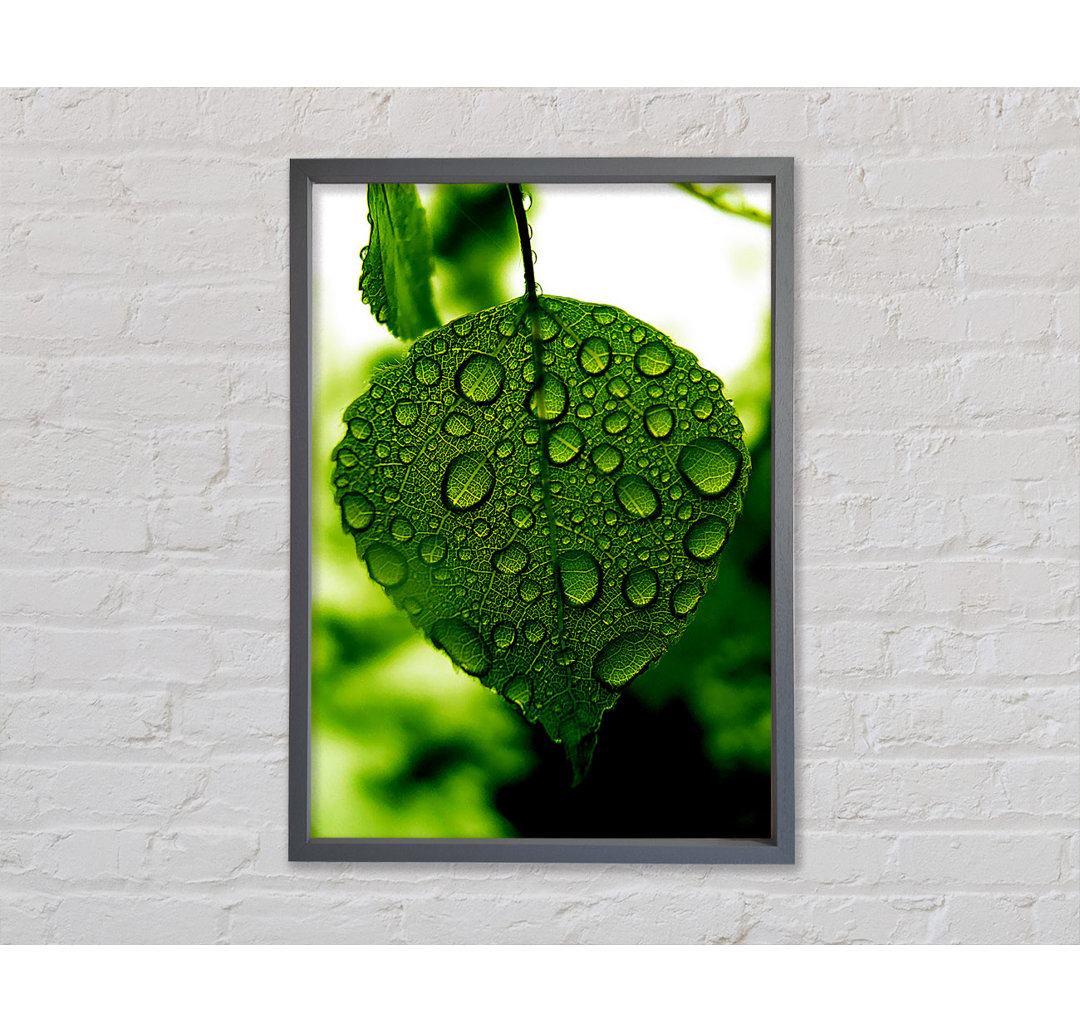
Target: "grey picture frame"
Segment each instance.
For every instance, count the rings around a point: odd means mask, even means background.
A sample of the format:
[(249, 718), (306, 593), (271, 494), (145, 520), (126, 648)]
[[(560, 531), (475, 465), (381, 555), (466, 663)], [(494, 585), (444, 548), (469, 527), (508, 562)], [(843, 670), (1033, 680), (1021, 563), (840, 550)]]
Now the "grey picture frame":
[[(740, 157), (726, 158), (295, 159), (290, 162), (291, 493), (290, 697), (289, 730), (288, 852), (289, 861), (340, 861), (725, 864), (789, 864), (795, 861), (792, 480), (794, 281), (794, 159), (790, 157)], [(772, 836), (768, 839), (313, 839), (310, 835), (311, 515), (311, 251), (313, 185), (380, 182), (679, 183), (766, 183), (772, 186), (772, 456)]]

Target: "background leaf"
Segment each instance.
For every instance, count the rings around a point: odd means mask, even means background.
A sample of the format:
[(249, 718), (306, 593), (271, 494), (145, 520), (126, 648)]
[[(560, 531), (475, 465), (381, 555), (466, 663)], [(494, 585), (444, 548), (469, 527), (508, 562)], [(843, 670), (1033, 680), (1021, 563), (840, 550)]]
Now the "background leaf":
[(368, 191), (369, 244), (361, 251), (363, 261), (359, 287), (362, 298), (378, 322), (383, 323), (398, 338), (410, 340), (439, 323), (432, 296), (431, 278), (433, 269), (431, 238), (424, 210), (414, 184), (369, 184)]
[(745, 218), (766, 226), (771, 226), (771, 214), (755, 207), (748, 202), (740, 185), (736, 184), (709, 184), (677, 183), (677, 188), (703, 201), (720, 211)]
[(635, 676), (657, 660), (681, 634), (712, 578), (749, 481), (750, 461), (739, 421), (718, 380), (656, 329), (613, 307), (544, 296), (538, 326), (542, 375), (538, 377), (525, 298), (453, 321), (417, 341), (402, 364), (375, 375), (371, 388), (344, 413), (349, 430), (334, 452), (334, 486), (344, 525), (371, 577), (458, 666), (498, 691), (565, 748), (579, 778), (586, 768), (601, 718)]

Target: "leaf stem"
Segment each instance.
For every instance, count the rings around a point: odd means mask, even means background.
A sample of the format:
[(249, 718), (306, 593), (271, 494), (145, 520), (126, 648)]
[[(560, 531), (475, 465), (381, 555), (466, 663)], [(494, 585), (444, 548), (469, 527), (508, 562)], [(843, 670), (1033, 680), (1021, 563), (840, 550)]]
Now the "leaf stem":
[(513, 208), (523, 262), (526, 294), (530, 307), (535, 307), (537, 303), (537, 296), (528, 224), (523, 199), (523, 194), (521, 184), (507, 184), (507, 188)]
[[(526, 293), (526, 310), (529, 320), (532, 349), (533, 383), (532, 397), (537, 408), (543, 409), (546, 373), (544, 363), (539, 321), (541, 309), (537, 295), (529, 231), (521, 184), (506, 184), (513, 208), (523, 262)], [(548, 445), (550, 430), (548, 421), (537, 414), (537, 423), (540, 435), (539, 454), (545, 519), (548, 531), (548, 545), (553, 581), (553, 593), (556, 605), (556, 648), (562, 651), (565, 641), (565, 617), (562, 592), (559, 585), (557, 541), (557, 526), (553, 510)], [(578, 785), (587, 770), (595, 741), (586, 748), (579, 743), (564, 743), (573, 771), (573, 785)], [(570, 667), (566, 666), (564, 691), (569, 692), (571, 687)]]

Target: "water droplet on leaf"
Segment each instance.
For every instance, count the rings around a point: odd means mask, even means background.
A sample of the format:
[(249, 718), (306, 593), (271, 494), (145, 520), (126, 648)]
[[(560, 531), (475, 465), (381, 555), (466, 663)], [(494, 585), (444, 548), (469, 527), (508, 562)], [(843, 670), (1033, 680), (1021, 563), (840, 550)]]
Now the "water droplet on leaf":
[(519, 543), (515, 542), (494, 554), (492, 558), (492, 565), (500, 572), (506, 574), (518, 574), (528, 565), (529, 557), (528, 551)]
[(710, 514), (693, 524), (684, 538), (684, 548), (688, 555), (695, 560), (706, 561), (718, 554), (722, 549), (729, 533), (729, 526), (723, 518)]
[(403, 427), (408, 427), (414, 425), (420, 417), (420, 408), (416, 403), (410, 400), (403, 400), (398, 402), (394, 409), (394, 417), (396, 422)]
[(369, 439), (372, 433), (372, 425), (368, 420), (361, 418), (355, 418), (349, 421), (349, 432), (357, 441), (365, 441)]
[(486, 354), (478, 353), (470, 356), (459, 366), (456, 377), (456, 386), (462, 397), (478, 405), (492, 404), (501, 394), (505, 380), (505, 369), (496, 359)]
[(404, 557), (393, 547), (381, 542), (376, 542), (367, 548), (364, 554), (364, 559), (370, 576), (378, 583), (388, 588), (393, 588), (403, 583), (408, 578), (408, 568)]
[(531, 510), (526, 506), (519, 504), (515, 504), (510, 511), (510, 516), (512, 521), (518, 529), (526, 530), (531, 529), (534, 525), (535, 519)]
[(436, 621), (431, 628), (431, 638), (435, 645), (444, 650), (461, 669), (473, 675), (483, 675), (488, 669), (490, 662), (483, 640), (477, 631), (458, 618), (443, 618)]
[(623, 592), (628, 603), (637, 608), (645, 607), (655, 600), (658, 590), (658, 578), (653, 571), (645, 567), (635, 567), (624, 576), (623, 583)]
[(672, 613), (680, 617), (690, 615), (696, 608), (703, 592), (700, 582), (696, 580), (683, 580), (676, 585), (672, 591), (670, 603)]
[(557, 465), (565, 465), (571, 462), (579, 456), (585, 444), (585, 439), (582, 433), (574, 424), (566, 423), (554, 428), (549, 434), (547, 444), (548, 456), (551, 462)]
[(390, 524), (390, 531), (392, 536), (399, 542), (409, 542), (413, 537), (415, 532), (412, 524), (407, 518), (401, 517), (395, 517)]
[(635, 369), (643, 376), (651, 378), (665, 375), (671, 368), (674, 361), (670, 351), (661, 341), (650, 341), (637, 350), (634, 360)]
[(453, 411), (443, 420), (442, 429), (448, 436), (456, 438), (464, 438), (473, 433), (474, 427), (473, 420), (466, 414), (459, 411)]
[(561, 418), (566, 411), (568, 404), (568, 396), (566, 386), (559, 377), (551, 373), (545, 373), (537, 386), (533, 388), (528, 397), (528, 409), (536, 418), (545, 422), (553, 422)]
[(653, 438), (662, 439), (666, 438), (671, 434), (674, 424), (674, 418), (670, 408), (664, 405), (656, 405), (645, 410), (644, 417), (644, 423), (648, 432)]
[(625, 430), (629, 423), (629, 417), (623, 410), (617, 410), (608, 414), (604, 419), (602, 425), (605, 432), (614, 435), (619, 435)]
[(418, 543), (418, 556), (425, 564), (434, 565), (442, 562), (447, 554), (447, 546), (445, 541), (440, 535), (428, 535)]
[(356, 531), (364, 531), (371, 525), (374, 519), (375, 509), (371, 500), (361, 493), (350, 493), (343, 497), (341, 503), (344, 518), (349, 527)]
[(696, 491), (706, 497), (715, 497), (724, 493), (736, 479), (741, 463), (740, 451), (728, 441), (713, 437), (703, 437), (682, 447), (677, 462), (678, 469)]
[(615, 497), (624, 510), (633, 517), (645, 519), (651, 518), (658, 512), (660, 505), (659, 497), (651, 485), (642, 477), (635, 475), (627, 475), (620, 478), (615, 485)]
[(444, 503), (451, 509), (457, 511), (468, 511), (481, 507), (490, 497), (494, 487), (495, 474), (490, 462), (479, 452), (467, 452), (454, 458), (447, 466), (442, 483), (442, 495)]
[(597, 655), (594, 665), (594, 673), (601, 682), (615, 689), (626, 685), (652, 662), (659, 658), (664, 652), (664, 644), (658, 636), (643, 630), (635, 630), (619, 636), (607, 644)]
[(560, 586), (565, 600), (571, 606), (584, 607), (593, 602), (600, 593), (602, 580), (600, 566), (592, 556), (581, 550), (573, 550), (558, 557), (557, 568)]
[(612, 445), (602, 443), (594, 448), (590, 457), (593, 463), (601, 473), (610, 475), (619, 469), (623, 461), (622, 453)]
[(436, 360), (425, 356), (417, 359), (414, 363), (412, 369), (414, 378), (422, 385), (431, 386), (437, 384), (441, 377), (441, 368)]
[(583, 371), (590, 376), (604, 374), (611, 364), (612, 355), (610, 345), (607, 340), (601, 337), (592, 336), (584, 339), (581, 344), (579, 351), (579, 363)]

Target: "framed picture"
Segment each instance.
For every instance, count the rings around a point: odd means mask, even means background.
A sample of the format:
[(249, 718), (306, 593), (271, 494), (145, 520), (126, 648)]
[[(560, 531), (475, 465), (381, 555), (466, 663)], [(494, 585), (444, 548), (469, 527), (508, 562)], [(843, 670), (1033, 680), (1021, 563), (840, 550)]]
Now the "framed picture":
[(704, 159), (293, 160), (291, 171), (292, 494), (289, 851), (292, 860), (784, 863), (793, 861), (792, 470), (793, 162), (791, 158)]

